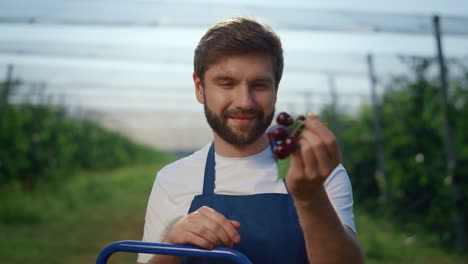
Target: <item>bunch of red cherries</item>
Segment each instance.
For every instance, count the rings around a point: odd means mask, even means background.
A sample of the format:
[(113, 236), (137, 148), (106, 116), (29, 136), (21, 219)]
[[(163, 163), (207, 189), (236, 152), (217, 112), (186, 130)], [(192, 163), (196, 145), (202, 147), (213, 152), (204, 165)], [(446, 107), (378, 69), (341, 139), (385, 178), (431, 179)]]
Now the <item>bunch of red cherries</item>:
[(271, 141), (276, 142), (273, 152), (278, 159), (285, 159), (298, 148), (298, 142), (300, 134), (304, 130), (306, 117), (304, 115), (300, 115), (294, 119), (287, 112), (282, 112), (277, 115), (276, 121), (277, 125), (272, 126), (268, 131), (267, 134)]

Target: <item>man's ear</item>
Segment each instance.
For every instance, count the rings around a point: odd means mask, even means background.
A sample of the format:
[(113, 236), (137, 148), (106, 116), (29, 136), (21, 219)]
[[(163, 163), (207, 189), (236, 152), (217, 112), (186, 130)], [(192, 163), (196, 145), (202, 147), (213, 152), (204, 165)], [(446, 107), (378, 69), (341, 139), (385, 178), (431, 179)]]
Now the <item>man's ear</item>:
[(204, 104), (204, 91), (201, 80), (200, 79), (195, 72), (194, 74), (193, 72), (193, 79), (195, 87), (195, 91), (197, 100), (199, 103)]

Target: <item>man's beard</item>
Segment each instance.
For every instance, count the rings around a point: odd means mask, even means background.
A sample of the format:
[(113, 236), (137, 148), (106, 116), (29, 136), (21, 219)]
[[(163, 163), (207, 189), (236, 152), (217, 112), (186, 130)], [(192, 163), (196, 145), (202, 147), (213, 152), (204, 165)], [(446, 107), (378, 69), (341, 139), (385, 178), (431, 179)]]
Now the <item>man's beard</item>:
[[(220, 136), (224, 140), (228, 143), (233, 145), (242, 146), (251, 144), (257, 140), (265, 131), (271, 123), (274, 116), (274, 108), (271, 114), (264, 118), (265, 115), (264, 112), (257, 108), (248, 110), (225, 110), (221, 113), (221, 117), (217, 116), (214, 112), (211, 111), (207, 105), (206, 97), (205, 99), (204, 110), (207, 121), (216, 134)], [(228, 118), (231, 116), (235, 116), (237, 115), (253, 115), (259, 121), (252, 127), (244, 127), (240, 126), (239, 130), (244, 133), (241, 134), (237, 133), (227, 125)]]

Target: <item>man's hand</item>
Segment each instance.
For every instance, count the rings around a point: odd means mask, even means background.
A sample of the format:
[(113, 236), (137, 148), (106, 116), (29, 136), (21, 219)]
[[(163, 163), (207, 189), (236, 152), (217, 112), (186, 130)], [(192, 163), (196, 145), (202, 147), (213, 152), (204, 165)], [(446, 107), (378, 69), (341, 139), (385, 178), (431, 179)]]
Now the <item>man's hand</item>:
[(310, 116), (305, 122), (306, 129), (302, 133), (299, 142), (299, 149), (290, 155), (290, 167), (286, 179), (287, 186), (292, 196), (296, 202), (309, 202), (312, 196), (323, 188), (323, 183), (331, 173), (341, 162), (341, 156), (335, 135), (323, 124), (314, 116)]
[(291, 154), (290, 161), (290, 167), (286, 179), (288, 189), (294, 200), (299, 219), (306, 243), (308, 259), (310, 263), (350, 263), (360, 264), (364, 263), (363, 254), (353, 232), (342, 224), (329, 199), (323, 183), (332, 172), (341, 162), (341, 157), (335, 135), (315, 117), (311, 116), (305, 122), (306, 129), (302, 133), (299, 142), (300, 146), (298, 150)]
[(204, 206), (179, 220), (169, 231), (163, 240), (163, 243), (188, 244), (198, 246), (207, 249), (211, 249), (217, 246), (222, 246), (232, 248), (233, 244), (240, 242), (240, 237), (237, 230), (240, 226), (240, 223), (236, 221), (227, 219), (221, 214), (206, 206)]

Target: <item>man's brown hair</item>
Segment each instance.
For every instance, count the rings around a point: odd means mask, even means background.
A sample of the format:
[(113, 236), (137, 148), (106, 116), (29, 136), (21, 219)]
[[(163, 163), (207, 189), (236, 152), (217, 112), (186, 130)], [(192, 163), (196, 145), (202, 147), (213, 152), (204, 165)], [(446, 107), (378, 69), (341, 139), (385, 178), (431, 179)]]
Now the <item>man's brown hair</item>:
[(204, 75), (209, 66), (215, 63), (222, 57), (232, 55), (241, 55), (251, 53), (267, 54), (272, 56), (273, 60), (273, 65), (275, 77), (275, 84), (277, 88), (281, 79), (284, 65), (283, 52), (281, 42), (279, 38), (271, 28), (252, 19), (241, 17), (232, 17), (221, 21), (210, 28), (201, 39), (195, 50), (194, 61), (194, 71), (204, 85)]

